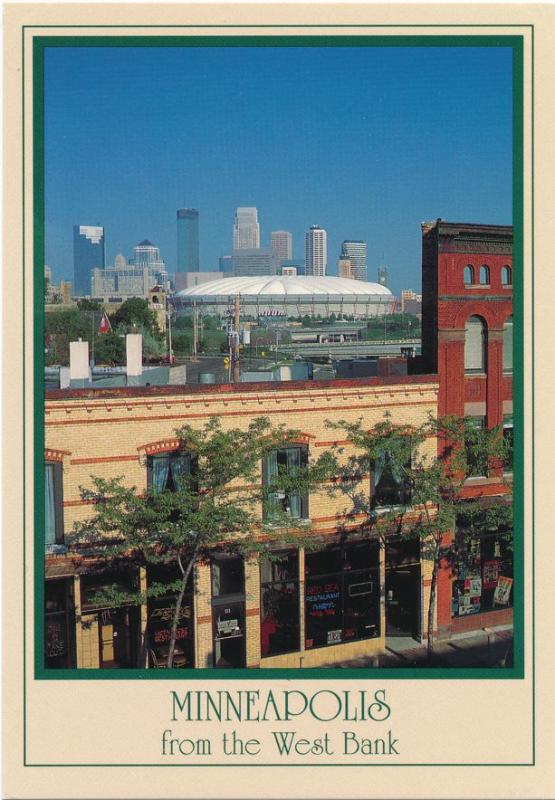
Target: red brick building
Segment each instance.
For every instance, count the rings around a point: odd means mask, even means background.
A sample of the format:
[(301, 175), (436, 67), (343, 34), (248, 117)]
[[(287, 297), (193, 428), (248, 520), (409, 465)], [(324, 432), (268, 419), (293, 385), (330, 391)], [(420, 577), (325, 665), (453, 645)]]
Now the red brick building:
[[(425, 371), (438, 374), (439, 384), (438, 411), (440, 416), (449, 415), (469, 418), (476, 426), (490, 429), (502, 425), (504, 437), (512, 443), (513, 386), (512, 331), (513, 227), (505, 226), (449, 223), (440, 220), (422, 223), (422, 283), (423, 305), (422, 330), (422, 360)], [(492, 587), (495, 575), (512, 573), (512, 559), (504, 552), (499, 540), (482, 538), (468, 558), (469, 566), (456, 576), (448, 565), (442, 571), (438, 595), (438, 630), (445, 635), (471, 628), (479, 628), (511, 621), (513, 612), (494, 603)], [(512, 470), (512, 463), (475, 469), (465, 482), (465, 493), (470, 497), (486, 497), (507, 495), (507, 479)], [(474, 595), (470, 596), (463, 585), (472, 583), (472, 575), (480, 582), (473, 585)]]

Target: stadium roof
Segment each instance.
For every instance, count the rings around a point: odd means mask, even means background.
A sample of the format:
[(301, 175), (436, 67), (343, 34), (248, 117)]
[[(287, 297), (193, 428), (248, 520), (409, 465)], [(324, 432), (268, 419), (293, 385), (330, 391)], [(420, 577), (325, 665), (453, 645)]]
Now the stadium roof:
[(291, 296), (340, 296), (361, 299), (380, 295), (393, 298), (389, 289), (379, 284), (330, 276), (272, 276), (231, 277), (208, 282), (178, 292), (176, 297), (191, 298), (229, 297), (238, 295), (245, 296), (274, 296), (278, 297)]

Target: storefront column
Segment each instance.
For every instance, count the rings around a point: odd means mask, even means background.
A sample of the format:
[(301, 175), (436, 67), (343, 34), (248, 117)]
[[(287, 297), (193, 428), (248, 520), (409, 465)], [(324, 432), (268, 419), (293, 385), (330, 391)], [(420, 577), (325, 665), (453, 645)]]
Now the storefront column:
[[(148, 622), (148, 608), (146, 602), (140, 605), (139, 632), (139, 640), (138, 644), (139, 660), (139, 666), (142, 668), (148, 668), (147, 628)], [(139, 590), (142, 595), (146, 596), (147, 586), (147, 572), (146, 567), (139, 567)]]
[(209, 562), (198, 562), (195, 568), (194, 595), (195, 623), (194, 627), (195, 645), (195, 668), (209, 668), (213, 666), (213, 646), (211, 592), (211, 571)]
[(74, 595), (76, 627), (76, 648), (77, 668), (100, 668), (99, 649), (99, 641), (98, 622), (96, 614), (82, 615), (81, 580), (81, 576), (78, 574), (74, 576)]
[(300, 651), (299, 666), (302, 667), (303, 663), (305, 648), (305, 548), (299, 548), (298, 553), (299, 585), (299, 612), (300, 618), (299, 622), (300, 640)]
[[(431, 589), (433, 566), (433, 559), (425, 558), (422, 554), (421, 559), (421, 579), (422, 583), (421, 598), (421, 613), (422, 617), (421, 624), (421, 633), (422, 641), (426, 641), (428, 637), (428, 620), (429, 606), (431, 594)], [(436, 599), (434, 611), (434, 631), (437, 631), (438, 587), (436, 587)]]
[(380, 639), (382, 640), (384, 649), (385, 649), (386, 630), (386, 598), (385, 594), (386, 588), (386, 573), (385, 569), (386, 565), (386, 546), (379, 546), (379, 569), (380, 591)]
[(260, 666), (260, 572), (258, 555), (254, 554), (245, 558), (244, 562), (245, 578), (246, 648), (246, 667), (256, 668)]

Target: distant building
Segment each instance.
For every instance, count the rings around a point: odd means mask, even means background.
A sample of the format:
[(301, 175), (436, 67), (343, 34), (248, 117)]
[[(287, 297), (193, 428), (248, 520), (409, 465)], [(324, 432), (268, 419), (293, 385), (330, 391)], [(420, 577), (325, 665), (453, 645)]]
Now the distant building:
[(292, 259), (292, 234), (287, 231), (280, 230), (271, 232), (271, 248), (277, 255), (279, 262), (281, 262)]
[(388, 267), (378, 267), (378, 283), (386, 288), (388, 285)]
[(220, 257), (219, 262), (219, 266), (220, 272), (225, 273), (232, 273), (233, 267), (233, 261), (231, 255), (225, 255)]
[(353, 279), (367, 281), (367, 246), (365, 242), (360, 240), (346, 240), (342, 242), (341, 258), (349, 259), (351, 264), (351, 276)]
[(180, 273), (199, 270), (199, 212), (193, 208), (182, 208), (177, 210), (177, 273)]
[(316, 225), (312, 225), (305, 235), (305, 254), (306, 276), (325, 276), (327, 269), (327, 234), (325, 230)]
[(291, 277), (293, 276), (297, 276), (297, 268), (294, 266), (283, 266), (279, 268), (279, 273), (283, 276), (287, 276)]
[(281, 267), (277, 270), (282, 274), (288, 274), (283, 272), (283, 270), (289, 268), (293, 268), (296, 270), (295, 274), (301, 276), (306, 275), (305, 268), (305, 263), (303, 259), (289, 259), (281, 262)]
[(353, 278), (352, 269), (352, 263), (350, 259), (345, 257), (341, 256), (338, 262), (338, 271), (339, 277), (344, 278)]
[(104, 297), (116, 295), (123, 297), (147, 297), (149, 290), (156, 285), (167, 287), (169, 277), (164, 260), (161, 258), (159, 248), (146, 239), (133, 248), (133, 256), (128, 263), (122, 253), (117, 255), (114, 264), (103, 269), (95, 268), (91, 270), (89, 291), (85, 292), (95, 297)]
[(401, 295), (401, 313), (410, 313), (421, 317), (422, 309), (422, 295), (416, 293), (411, 289), (407, 290), (402, 290)]
[(272, 250), (263, 248), (258, 248), (254, 249), (239, 249), (233, 251), (232, 258), (233, 275), (237, 277), (267, 275), (273, 275), (277, 274), (278, 268), (278, 261), (276, 255)]
[(235, 217), (233, 239), (233, 246), (234, 250), (248, 249), (249, 250), (260, 248), (260, 233), (257, 209), (254, 207), (237, 207)]
[(74, 279), (73, 283), (75, 296), (89, 295), (91, 286), (91, 269), (96, 268), (105, 269), (105, 251), (104, 226), (73, 225), (73, 234)]

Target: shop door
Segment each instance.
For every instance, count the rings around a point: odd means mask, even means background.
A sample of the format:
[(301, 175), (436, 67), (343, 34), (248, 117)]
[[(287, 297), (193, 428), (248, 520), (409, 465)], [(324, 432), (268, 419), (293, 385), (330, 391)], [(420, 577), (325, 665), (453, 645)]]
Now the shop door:
[(228, 604), (216, 605), (213, 608), (214, 666), (218, 668), (241, 668), (246, 666), (245, 637), (245, 607), (244, 602), (236, 602)]
[(120, 668), (132, 666), (133, 645), (132, 632), (132, 623), (133, 615), (131, 611), (127, 609), (111, 610), (99, 612), (100, 665), (101, 668)]
[(393, 637), (408, 637), (417, 638), (420, 634), (420, 566), (411, 566), (391, 568), (386, 571), (385, 593), (386, 599), (386, 636)]

